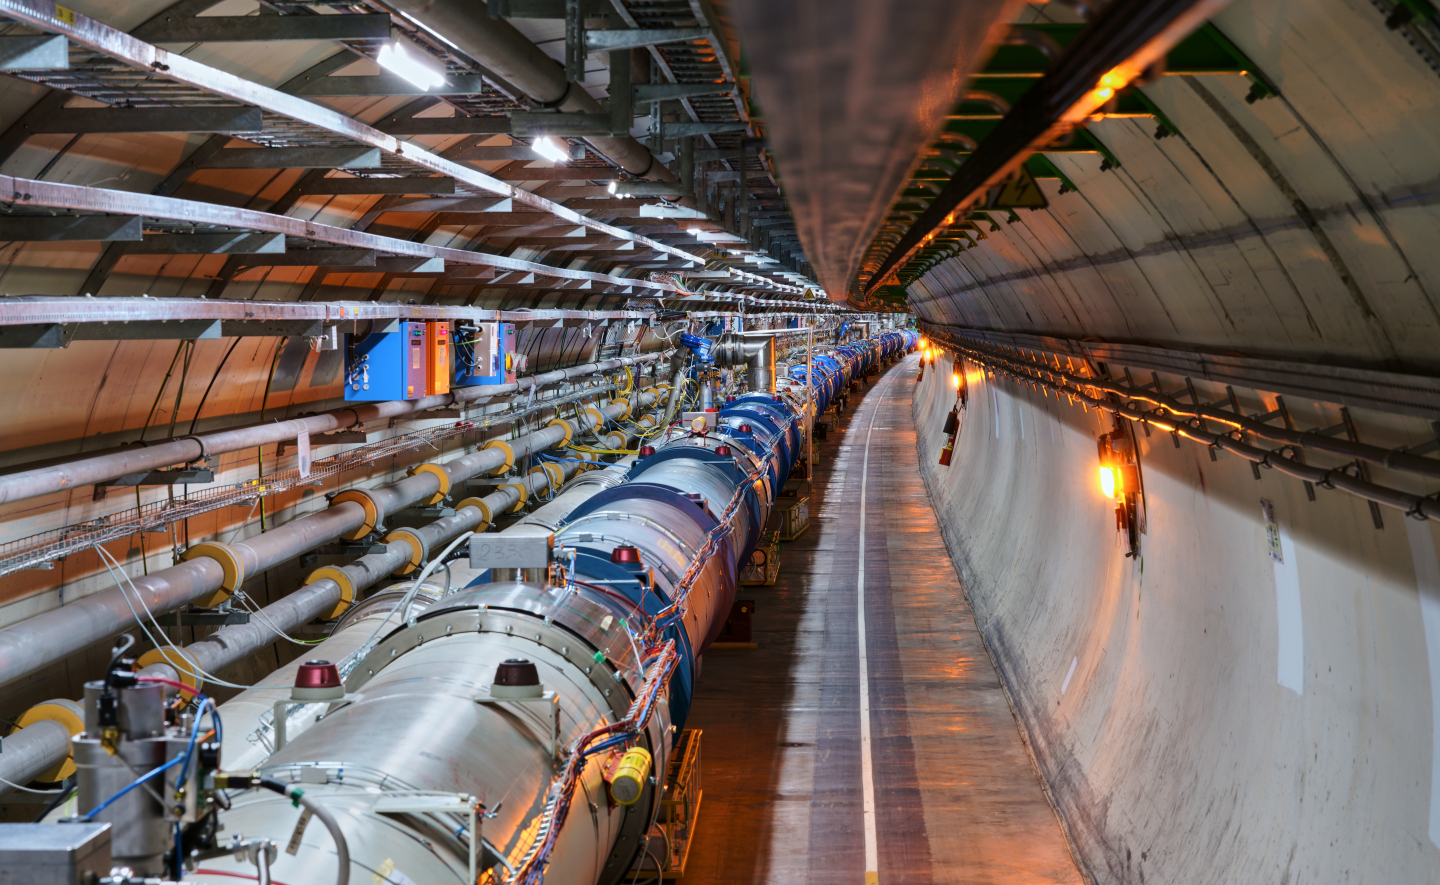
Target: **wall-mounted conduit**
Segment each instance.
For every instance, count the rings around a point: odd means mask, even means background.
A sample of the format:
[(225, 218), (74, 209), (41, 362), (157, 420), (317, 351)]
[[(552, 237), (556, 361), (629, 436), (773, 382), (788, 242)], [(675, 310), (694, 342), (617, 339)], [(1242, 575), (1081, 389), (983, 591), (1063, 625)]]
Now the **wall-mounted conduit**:
[[(1420, 495), (1361, 479), (1355, 461), (1329, 469), (1304, 463), (1296, 455), (1303, 448), (1365, 460), (1392, 468), (1440, 478), (1440, 461), (1368, 445), (1325, 437), (1315, 432), (1297, 432), (1260, 423), (1213, 407), (1185, 405), (1165, 396), (1094, 377), (1083, 377), (1012, 352), (998, 353), (999, 347), (981, 347), (934, 328), (925, 333), (971, 362), (1028, 384), (1041, 386), (1132, 421), (1159, 429), (1216, 449), (1228, 451), (1262, 467), (1272, 468), (1327, 489), (1339, 490), (1424, 520), (1440, 518), (1440, 502), (1435, 495)], [(1263, 449), (1241, 440), (1245, 433), (1282, 443), (1278, 449)], [(1222, 422), (1235, 429), (1224, 433), (1211, 432), (1203, 426), (1207, 420)], [(1154, 408), (1144, 409), (1138, 403), (1150, 403)]]

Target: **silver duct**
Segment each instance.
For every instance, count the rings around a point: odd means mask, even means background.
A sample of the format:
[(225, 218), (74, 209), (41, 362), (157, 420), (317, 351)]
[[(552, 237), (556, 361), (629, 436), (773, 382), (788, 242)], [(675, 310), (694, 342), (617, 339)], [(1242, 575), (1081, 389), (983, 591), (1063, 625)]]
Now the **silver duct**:
[[(567, 82), (563, 66), (549, 56), (506, 20), (490, 17), (485, 3), (464, 0), (388, 0), (388, 5), (426, 26), (539, 102), (564, 112), (602, 114), (607, 111), (580, 86)], [(657, 161), (643, 144), (627, 136), (594, 136), (584, 139), (599, 152), (632, 174), (661, 181), (675, 181), (675, 175)]]

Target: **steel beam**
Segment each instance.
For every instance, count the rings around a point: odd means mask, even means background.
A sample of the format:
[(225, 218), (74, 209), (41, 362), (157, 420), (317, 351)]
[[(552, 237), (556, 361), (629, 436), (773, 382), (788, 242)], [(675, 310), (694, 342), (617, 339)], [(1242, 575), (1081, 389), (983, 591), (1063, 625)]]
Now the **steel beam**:
[(179, 255), (184, 254), (219, 254), (240, 253), (267, 254), (284, 253), (286, 240), (284, 234), (261, 234), (241, 232), (227, 233), (173, 234), (156, 234), (145, 237), (143, 241), (126, 247), (125, 255), (150, 254)]
[[(493, 0), (487, 4), (489, 13), (492, 18), (520, 18), (565, 19), (565, 0)], [(614, 10), (608, 0), (581, 0), (580, 6), (582, 14), (589, 16), (598, 16)]]
[(296, 187), (300, 195), (446, 195), (455, 193), (455, 182), (454, 178), (432, 177), (363, 178), (332, 178), (302, 183)]
[(293, 148), (227, 148), (199, 161), (197, 168), (215, 169), (376, 168), (381, 166), (380, 149), (358, 147)]
[(241, 267), (323, 266), (336, 265), (376, 267), (376, 255), (373, 249), (350, 249), (317, 248), (294, 250), (280, 254), (272, 253), (240, 253), (231, 255), (229, 261)]
[[(458, 249), (367, 233), (288, 216), (174, 198), (33, 180), (0, 175), (0, 193), (19, 195), (13, 201), (14, 205), (80, 211), (112, 211), (153, 218), (273, 233), (346, 248), (365, 248), (400, 256), (440, 257), (453, 264), (539, 272), (566, 278), (612, 282), (617, 278), (579, 269), (558, 268), (496, 254)], [(671, 291), (671, 286), (646, 280), (625, 280), (626, 284), (659, 291)], [(549, 228), (558, 222), (547, 214), (531, 213)], [(556, 206), (569, 216), (579, 217), (575, 211)], [(635, 237), (637, 244), (648, 245), (651, 241)], [(12, 303), (13, 299), (0, 299), (0, 307)], [(472, 216), (459, 223), (473, 223)], [(92, 303), (114, 299), (92, 299)], [(680, 250), (662, 247), (672, 253)], [(177, 299), (153, 299), (159, 301), (172, 301)]]
[(498, 115), (468, 117), (459, 115), (451, 117), (429, 117), (391, 118), (377, 124), (382, 130), (395, 135), (471, 135), (510, 134), (512, 122), (508, 116)]
[(513, 203), (510, 199), (498, 200), (487, 197), (470, 198), (462, 197), (418, 197), (412, 199), (400, 200), (376, 209), (379, 213), (427, 213), (444, 212), (470, 214), (513, 212)]
[(32, 134), (55, 133), (172, 133), (257, 132), (263, 128), (263, 115), (261, 109), (250, 107), (187, 107), (183, 108), (65, 108), (29, 129)]
[(12, 216), (0, 217), (0, 242), (77, 241), (142, 241), (142, 220), (137, 216), (82, 215), (78, 216)]
[(0, 36), (0, 71), (16, 71), (39, 70), (47, 71), (68, 70), (68, 42), (64, 37), (43, 35), (37, 36)]
[(677, 100), (685, 98), (718, 95), (728, 95), (734, 91), (736, 84), (729, 82), (720, 83), (676, 83), (635, 85), (631, 88), (632, 100), (637, 103), (671, 100)]
[(286, 15), (174, 17), (148, 27), (144, 38), (153, 43), (246, 42), (359, 40), (384, 39), (390, 37), (391, 16), (383, 14), (357, 14), (353, 15)]
[(650, 28), (598, 30), (585, 30), (584, 35), (585, 52), (596, 52), (635, 48), (704, 39), (711, 39), (710, 29), (702, 27), (688, 28)]
[(331, 97), (380, 96), (468, 95), (481, 93), (485, 87), (484, 78), (479, 75), (449, 74), (442, 85), (433, 89), (422, 88), (399, 76), (387, 72), (379, 75), (365, 76), (330, 76), (315, 78), (306, 86), (296, 91), (295, 95)]
[(451, 155), (452, 159), (474, 162), (499, 161), (524, 161), (540, 159), (531, 147), (523, 144), (512, 145), (485, 145), (473, 146), (459, 150)]
[[(673, 247), (638, 237), (634, 233), (581, 216), (565, 207), (477, 170), (444, 158), (416, 144), (401, 143), (397, 139), (329, 107), (239, 78), (194, 60), (145, 43), (80, 13), (62, 20), (55, 17), (55, 7), (46, 0), (7, 0), (6, 14), (13, 19), (50, 32), (64, 34), (70, 41), (89, 47), (146, 73), (146, 77), (165, 78), (344, 136), (371, 147), (377, 147), (418, 166), (452, 177), (476, 188), (504, 196), (554, 214), (565, 221), (580, 224), (619, 239), (633, 239), (663, 251), (685, 257), (693, 257)], [(327, 60), (289, 82), (304, 80), (308, 89), (325, 77), (320, 71), (334, 70), (357, 57), (348, 49)], [(621, 146), (617, 139), (604, 139), (603, 153), (615, 160)], [(599, 106), (590, 98), (587, 106)]]
[(729, 133), (743, 133), (749, 131), (749, 124), (743, 121), (727, 122), (698, 122), (683, 121), (679, 122), (666, 122), (661, 125), (662, 138), (675, 138), (687, 136)]
[(163, 321), (137, 321), (118, 323), (84, 323), (75, 325), (69, 332), (72, 340), (180, 340), (217, 339), (221, 337), (221, 321), (210, 319)]
[(513, 112), (510, 116), (512, 131), (518, 137), (552, 136), (557, 137), (578, 137), (612, 135), (613, 121), (611, 114), (594, 114), (543, 112)]

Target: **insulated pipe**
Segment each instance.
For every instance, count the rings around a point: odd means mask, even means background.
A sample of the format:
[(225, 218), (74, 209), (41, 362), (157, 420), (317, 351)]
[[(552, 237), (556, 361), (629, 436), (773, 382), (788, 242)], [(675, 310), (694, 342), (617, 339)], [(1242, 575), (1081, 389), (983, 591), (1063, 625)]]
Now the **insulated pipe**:
[(71, 733), (63, 724), (53, 720), (40, 720), (3, 738), (3, 750), (0, 754), (0, 794), (10, 791), (12, 785), (26, 785), (65, 760), (71, 752)]
[[(288, 632), (318, 617), (343, 602), (343, 588), (334, 578), (320, 578), (302, 587), (280, 600), (260, 610), (249, 623), (225, 626), (213, 634), (184, 648), (185, 652), (200, 670), (212, 673), (234, 664), (277, 640), (276, 631)], [(411, 560), (413, 550), (404, 540), (387, 544), (385, 552), (368, 554), (338, 569), (348, 578), (356, 593), (389, 577)], [(431, 550), (438, 550), (455, 537), (484, 525), (485, 515), (481, 508), (472, 505), (458, 509), (456, 513), (414, 530)], [(518, 503), (518, 492), (507, 485), (481, 499), (491, 513), (498, 513)], [(142, 669), (141, 676), (180, 679), (180, 674), (172, 663), (156, 663)], [(531, 485), (534, 492), (543, 491), (549, 484), (548, 476), (542, 473), (535, 476)], [(566, 464), (572, 473), (580, 465)]]
[[(32, 618), (0, 631), (0, 685), (13, 682), (136, 623), (136, 602), (117, 586)], [(248, 575), (274, 567), (324, 543), (365, 527), (372, 518), (364, 506), (356, 501), (345, 501), (229, 547)], [(130, 581), (151, 613), (169, 612), (225, 587), (228, 568), (208, 556), (199, 557)], [(439, 477), (434, 472), (420, 473), (387, 487), (366, 492), (381, 509), (379, 517), (429, 498), (441, 491)], [(491, 447), (440, 465), (450, 484), (505, 465), (511, 458), (501, 447)], [(567, 438), (576, 426), (565, 420), (568, 429), (553, 425), (513, 440), (504, 441), (516, 458), (554, 446)], [(599, 410), (611, 419), (630, 407), (619, 400)], [(580, 429), (590, 429), (601, 423), (586, 412)], [(653, 395), (641, 394), (642, 405), (647, 397), (653, 402)]]
[(411, 401), (394, 401), (352, 406), (317, 415), (185, 437), (35, 469), (0, 477), (0, 504), (18, 501), (183, 463), (190, 463), (203, 457), (294, 439), (304, 433), (318, 434), (452, 404), (483, 399), (562, 380), (607, 371), (662, 357), (664, 352), (636, 357), (595, 362), (520, 379), (512, 384), (459, 388), (447, 395), (433, 396)]
[[(564, 112), (603, 114), (608, 112), (581, 87), (567, 82), (564, 67), (549, 56), (506, 20), (490, 16), (485, 4), (468, 0), (389, 0), (388, 5), (425, 26), (545, 106)], [(658, 162), (645, 146), (627, 134), (617, 137), (591, 136), (584, 139), (600, 153), (634, 175), (664, 181), (675, 181), (675, 175)]]
[[(250, 623), (224, 626), (215, 633), (184, 648), (188, 663), (211, 674), (234, 664), (277, 640), (276, 631), (289, 632), (331, 610), (343, 600), (343, 587), (332, 578), (319, 578), (258, 612)], [(72, 752), (69, 731), (57, 721), (41, 720), (4, 738), (4, 752), (0, 754), (0, 780), (22, 785), (63, 762)], [(523, 521), (501, 533), (550, 534), (561, 519), (597, 492), (621, 483), (634, 458), (629, 457), (596, 474), (596, 481), (564, 491)], [(340, 568), (357, 593), (387, 578), (411, 559), (412, 549), (403, 540), (389, 543), (384, 553), (367, 554)], [(455, 513), (414, 530), (431, 550), (437, 550), (464, 532), (483, 526), (486, 513), (474, 505), (460, 508)], [(517, 504), (520, 493), (508, 485), (480, 499), (488, 513), (501, 513)], [(183, 676), (169, 660), (145, 666), (138, 675), (179, 681)], [(542, 472), (526, 478), (530, 495), (549, 488), (549, 474)], [(572, 462), (560, 465), (567, 479), (583, 466)], [(655, 397), (642, 394), (642, 405), (654, 404)], [(0, 796), (12, 788), (0, 781)], [(335, 648), (326, 642), (326, 653)]]

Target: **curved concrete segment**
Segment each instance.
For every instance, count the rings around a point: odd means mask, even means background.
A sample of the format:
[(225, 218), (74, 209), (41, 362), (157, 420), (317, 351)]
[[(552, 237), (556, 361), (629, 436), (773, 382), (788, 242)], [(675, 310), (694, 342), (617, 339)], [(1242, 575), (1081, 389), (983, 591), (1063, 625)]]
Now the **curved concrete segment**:
[(1089, 875), (1097, 882), (1432, 882), (1440, 873), (1440, 803), (1435, 691), (1440, 682), (1440, 574), (1435, 526), (1385, 510), (1379, 530), (1365, 502), (1322, 489), (1311, 502), (1302, 483), (1223, 454), (1213, 463), (1203, 447), (1138, 433), (1147, 516), (1139, 557), (1127, 559), (1112, 510), (1097, 481), (1096, 436), (1110, 429), (1109, 418), (966, 367), (969, 391), (951, 466), (938, 465), (942, 422), (956, 400), (943, 359), (918, 386), (914, 407), (922, 468), (950, 549), (982, 631)]

